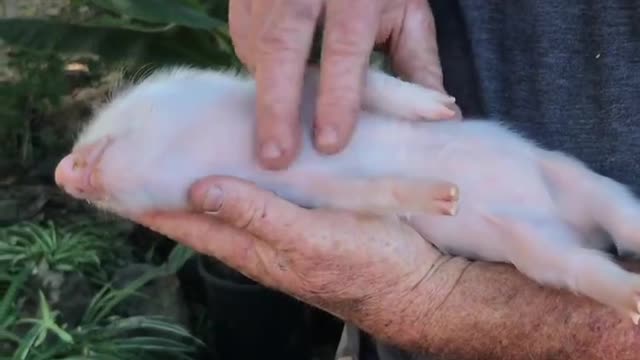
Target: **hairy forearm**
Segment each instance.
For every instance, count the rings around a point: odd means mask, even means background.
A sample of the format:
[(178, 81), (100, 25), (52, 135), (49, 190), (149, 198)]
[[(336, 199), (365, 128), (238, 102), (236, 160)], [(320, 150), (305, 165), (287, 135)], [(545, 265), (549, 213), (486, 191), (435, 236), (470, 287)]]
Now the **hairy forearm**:
[[(411, 292), (410, 299), (403, 301), (404, 311), (395, 312), (389, 308), (380, 313), (392, 314), (389, 320), (380, 315), (381, 321), (374, 321), (375, 317), (364, 317), (360, 327), (382, 340), (412, 351), (437, 355), (442, 358), (459, 360), (485, 358), (498, 359), (609, 359), (626, 360), (637, 359), (640, 348), (640, 328), (635, 327), (629, 317), (622, 317), (613, 311), (589, 299), (571, 294), (567, 291), (543, 287), (525, 277), (509, 265), (478, 262), (470, 263), (460, 258), (448, 258), (430, 277)], [(626, 265), (634, 271), (640, 270), (639, 264)]]

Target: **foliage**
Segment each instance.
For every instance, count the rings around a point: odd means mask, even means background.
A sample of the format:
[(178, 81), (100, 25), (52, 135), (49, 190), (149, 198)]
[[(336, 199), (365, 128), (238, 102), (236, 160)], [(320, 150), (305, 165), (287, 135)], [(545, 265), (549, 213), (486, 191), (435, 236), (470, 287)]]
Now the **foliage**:
[(0, 332), (0, 342), (4, 340), (12, 344), (13, 354), (12, 359), (128, 359), (154, 359), (161, 355), (176, 358), (189, 359), (191, 355), (202, 343), (191, 335), (185, 328), (159, 316), (141, 316), (121, 317), (113, 314), (115, 307), (145, 282), (139, 281), (131, 286), (117, 291), (107, 286), (95, 295), (85, 313), (82, 323), (72, 328), (59, 324), (56, 318), (58, 313), (50, 308), (42, 292), (39, 292), (39, 318), (22, 318), (11, 324), (8, 320), (5, 328), (11, 329), (11, 325), (32, 324), (31, 328), (21, 337), (10, 331)]
[(191, 335), (187, 329), (159, 316), (136, 316), (122, 317), (117, 314), (116, 307), (150, 281), (158, 277), (174, 274), (180, 269), (193, 253), (189, 249), (179, 246), (174, 249), (166, 263), (151, 270), (121, 289), (117, 289), (106, 283), (93, 297), (84, 312), (79, 325), (69, 327), (58, 319), (59, 312), (52, 308), (41, 290), (37, 292), (38, 301), (37, 318), (31, 317), (25, 309), (28, 293), (25, 288), (30, 277), (34, 276), (34, 265), (46, 261), (52, 269), (68, 272), (93, 271), (92, 267), (108, 256), (109, 248), (113, 243), (109, 237), (113, 233), (89, 223), (63, 227), (59, 227), (50, 222), (45, 225), (31, 224), (21, 224), (2, 229), (1, 249), (0, 266), (0, 288), (4, 294), (0, 302), (0, 351), (13, 353), (8, 359), (152, 359), (160, 356), (188, 359), (202, 343)]
[(0, 82), (0, 154), (6, 154), (24, 168), (31, 167), (34, 158), (40, 157), (62, 140), (44, 131), (38, 131), (37, 122), (47, 111), (58, 106), (63, 95), (67, 94), (70, 89), (69, 79), (65, 77), (64, 64), (70, 59), (81, 57), (94, 57), (99, 60), (91, 66), (104, 66), (106, 71), (117, 69), (135, 76), (143, 66), (157, 67), (170, 64), (185, 64), (199, 66), (239, 67), (239, 63), (232, 49), (226, 21), (229, 1), (213, 0), (72, 0), (72, 7), (58, 16), (46, 18), (18, 18), (0, 19), (0, 41), (10, 48), (7, 66), (18, 77), (10, 81)]
[[(87, 223), (71, 222), (72, 226), (55, 223), (21, 223), (0, 229), (0, 359), (126, 359), (189, 358), (201, 343), (173, 320), (155, 316), (118, 314), (118, 307), (155, 279), (174, 275), (193, 254), (191, 250), (177, 245), (165, 263), (155, 267), (122, 289), (110, 283), (112, 271), (130, 260), (126, 253), (132, 250), (125, 243), (123, 233), (112, 223), (99, 224), (94, 220)], [(69, 63), (78, 62), (89, 67), (89, 78), (84, 85), (90, 85), (104, 75), (114, 71), (137, 76), (143, 68), (175, 64), (215, 67), (238, 67), (239, 63), (232, 49), (226, 22), (228, 2), (215, 0), (72, 0), (72, 6), (55, 17), (0, 19), (0, 51), (6, 53), (6, 77), (0, 78), (0, 155), (0, 170), (4, 160), (9, 159), (27, 168), (57, 145), (60, 139), (47, 133), (42, 120), (59, 107), (75, 87), (66, 67)], [(68, 323), (44, 278), (67, 279), (74, 274), (81, 274), (92, 280), (93, 298), (89, 299), (77, 323)]]
[(18, 272), (22, 269), (27, 268), (36, 269), (41, 268), (58, 272), (81, 272), (96, 276), (102, 269), (103, 261), (108, 260), (116, 261), (123, 243), (116, 241), (104, 241), (111, 235), (108, 227), (88, 226), (80, 227), (76, 225), (68, 229), (56, 227), (51, 221), (44, 226), (28, 222), (11, 226), (0, 230), (0, 267), (10, 272)]
[(11, 46), (61, 54), (95, 54), (106, 63), (137, 67), (147, 63), (162, 65), (169, 63), (182, 63), (205, 66), (233, 66), (237, 61), (232, 49), (226, 22), (227, 1), (185, 0), (84, 0), (75, 3), (90, 6), (96, 15), (80, 22), (70, 19), (51, 19), (17, 18), (0, 20), (0, 38)]
[(67, 91), (63, 68), (63, 61), (57, 54), (36, 52), (28, 49), (24, 49), (11, 52), (7, 66), (20, 76), (16, 81), (0, 84), (0, 117), (3, 123), (0, 127), (0, 151), (12, 154), (16, 154), (23, 165), (28, 166), (34, 158), (33, 142), (43, 141), (46, 143), (48, 139), (39, 137), (37, 132), (32, 131), (38, 116), (53, 107), (59, 106), (62, 95)]

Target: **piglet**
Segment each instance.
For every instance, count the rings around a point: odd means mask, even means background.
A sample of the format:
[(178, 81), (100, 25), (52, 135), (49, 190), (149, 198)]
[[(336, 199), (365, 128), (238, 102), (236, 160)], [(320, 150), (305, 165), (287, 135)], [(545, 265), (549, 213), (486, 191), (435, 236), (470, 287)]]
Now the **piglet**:
[(352, 140), (345, 150), (334, 156), (323, 156), (315, 150), (311, 136), (319, 69), (311, 67), (306, 71), (301, 116), (305, 128), (301, 154), (287, 170), (267, 171), (258, 164), (253, 149), (255, 125), (255, 87), (252, 78), (228, 72), (181, 67), (163, 68), (112, 97), (80, 133), (72, 152), (62, 159), (55, 170), (55, 180), (70, 196), (88, 201), (105, 210), (128, 218), (149, 210), (187, 210), (187, 191), (194, 181), (209, 175), (226, 175), (246, 179), (288, 200), (308, 208), (326, 207), (401, 217), (443, 252), (478, 260), (510, 263), (539, 284), (562, 288), (587, 296), (628, 316), (637, 325), (640, 319), (640, 276), (622, 269), (604, 252), (613, 242), (622, 252), (640, 253), (640, 204), (625, 186), (598, 174), (571, 156), (545, 149), (495, 121), (487, 119), (466, 119), (462, 121), (432, 121), (454, 116), (448, 106), (455, 101), (452, 97), (403, 81), (370, 68), (364, 79), (362, 108)]

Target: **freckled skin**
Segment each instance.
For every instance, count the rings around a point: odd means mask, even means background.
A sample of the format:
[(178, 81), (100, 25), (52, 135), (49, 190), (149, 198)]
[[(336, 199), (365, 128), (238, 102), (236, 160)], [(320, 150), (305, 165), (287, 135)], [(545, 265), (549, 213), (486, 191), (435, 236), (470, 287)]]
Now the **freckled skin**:
[(640, 276), (621, 268), (603, 252), (610, 241), (600, 237), (599, 229), (610, 233), (619, 250), (640, 254), (640, 204), (624, 186), (597, 174), (570, 156), (545, 150), (494, 121), (471, 119), (463, 121), (424, 121), (446, 119), (455, 115), (448, 107), (454, 100), (443, 94), (413, 85), (372, 70), (366, 76), (360, 119), (349, 146), (339, 154), (324, 157), (315, 151), (310, 134), (318, 81), (318, 69), (310, 68), (306, 76), (302, 112), (305, 135), (299, 158), (285, 171), (268, 171), (259, 166), (251, 146), (255, 132), (255, 89), (252, 79), (221, 72), (180, 68), (160, 71), (121, 94), (97, 114), (80, 135), (74, 150), (56, 169), (56, 182), (74, 197), (91, 200), (97, 206), (128, 217), (149, 210), (179, 210), (187, 208), (187, 191), (193, 182), (208, 175), (228, 175), (247, 179), (301, 206), (347, 209), (363, 213), (402, 217), (443, 252), (480, 260), (511, 263), (522, 273), (541, 284), (574, 291), (606, 305), (637, 322), (640, 317)]

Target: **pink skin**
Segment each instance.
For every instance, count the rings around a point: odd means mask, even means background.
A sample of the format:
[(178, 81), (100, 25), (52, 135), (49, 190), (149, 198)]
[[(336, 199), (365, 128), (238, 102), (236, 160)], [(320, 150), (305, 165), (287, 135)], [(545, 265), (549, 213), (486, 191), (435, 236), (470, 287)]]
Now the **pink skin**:
[[(251, 79), (213, 71), (178, 69), (158, 72), (119, 96), (96, 115), (79, 137), (74, 152), (56, 168), (56, 182), (74, 197), (91, 201), (98, 207), (131, 218), (151, 210), (187, 210), (187, 192), (194, 182), (211, 174), (241, 177), (302, 206), (336, 208), (401, 217), (443, 252), (480, 260), (512, 263), (523, 273), (542, 284), (571, 290), (610, 306), (639, 323), (640, 277), (621, 268), (603, 252), (611, 240), (600, 236), (600, 229), (609, 233), (618, 249), (640, 255), (640, 204), (621, 184), (599, 175), (571, 157), (543, 149), (492, 121), (419, 121), (449, 118), (455, 114), (449, 109), (453, 98), (370, 70), (367, 74), (363, 94), (363, 107), (351, 142), (340, 154), (321, 156), (314, 148), (311, 136), (305, 136), (300, 155), (286, 171), (268, 171), (259, 166), (250, 145), (255, 137), (255, 86)], [(311, 133), (318, 72), (314, 67), (307, 72), (301, 112), (306, 133)]]
[[(188, 114), (190, 110), (173, 109), (163, 114), (157, 113), (158, 118), (168, 117), (169, 123), (152, 119), (155, 105), (145, 100), (131, 108), (126, 98), (115, 99), (114, 103), (104, 109), (82, 134), (72, 153), (63, 159), (56, 170), (56, 182), (72, 196), (91, 201), (97, 206), (125, 215), (134, 216), (150, 209), (183, 209), (187, 207), (185, 187), (199, 178), (214, 172), (247, 177), (274, 191), (287, 193), (300, 203), (309, 206), (324, 206), (378, 214), (421, 212), (449, 215), (456, 213), (458, 191), (456, 185), (438, 178), (417, 180), (396, 178), (391, 173), (375, 179), (366, 179), (359, 176), (335, 178), (332, 172), (318, 167), (315, 160), (309, 163), (311, 167), (295, 167), (284, 172), (264, 170), (256, 166), (249, 146), (239, 149), (238, 144), (250, 135), (252, 123), (238, 122), (229, 117), (225, 126), (208, 120), (203, 114), (215, 114), (223, 111), (242, 110), (245, 117), (251, 114), (249, 107), (251, 98), (229, 97), (220, 108), (196, 108), (204, 112)], [(448, 119), (456, 115), (448, 106), (455, 102), (450, 96), (371, 71), (366, 78), (365, 107), (370, 111), (395, 115), (409, 121), (424, 119)], [(176, 81), (192, 82), (199, 76), (215, 83), (219, 82), (220, 88), (203, 89), (203, 93), (220, 91), (243, 92), (251, 91), (247, 81), (217, 74), (178, 70), (172, 78)], [(183, 160), (191, 158), (194, 162), (175, 178), (166, 177), (167, 187), (162, 188), (163, 177), (152, 178), (154, 171), (139, 162), (151, 158), (165, 158), (166, 175), (182, 167)], [(198, 144), (209, 143), (210, 137), (203, 131), (198, 135), (192, 133), (197, 122), (207, 121), (214, 133), (227, 133), (212, 144), (215, 157), (208, 156)], [(170, 143), (183, 151), (180, 158), (175, 155), (152, 151), (138, 157), (137, 166), (131, 167), (119, 160), (146, 148), (158, 150)], [(410, 97), (388, 97), (388, 101), (380, 106), (383, 95), (380, 90), (392, 85), (403, 91), (430, 100), (422, 103)], [(183, 134), (176, 130), (174, 117), (191, 116), (182, 125), (194, 122)], [(318, 83), (319, 70), (313, 66), (307, 73), (308, 84)], [(123, 141), (124, 133), (140, 129), (144, 134), (142, 138)], [(141, 123), (152, 121), (156, 124), (156, 132), (147, 132)], [(304, 155), (322, 159), (318, 153), (308, 154)], [(142, 184), (144, 188), (134, 188), (132, 184)], [(138, 121), (126, 121), (137, 117)]]
[(83, 146), (79, 146), (61, 160), (56, 168), (54, 176), (57, 184), (62, 187), (64, 191), (77, 198), (83, 198), (87, 200), (94, 201), (99, 200), (102, 192), (95, 176), (95, 170), (104, 152), (111, 141), (110, 137), (104, 137), (98, 141)]

